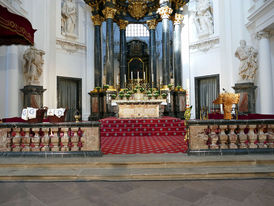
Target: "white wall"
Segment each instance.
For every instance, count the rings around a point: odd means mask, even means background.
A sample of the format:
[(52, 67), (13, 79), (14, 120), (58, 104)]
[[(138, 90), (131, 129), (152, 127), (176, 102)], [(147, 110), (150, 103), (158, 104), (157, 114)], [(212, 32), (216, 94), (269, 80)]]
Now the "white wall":
[[(43, 71), (41, 83), (46, 90), (44, 93), (44, 104), (50, 108), (57, 108), (57, 76), (73, 77), (82, 79), (82, 109), (83, 119), (87, 121), (90, 111), (90, 104), (88, 92), (93, 89), (93, 70), (94, 66), (93, 55), (93, 44), (94, 34), (93, 25), (90, 18), (90, 8), (82, 1), (77, 1), (78, 15), (77, 39), (69, 39), (61, 35), (61, 0), (51, 1), (53, 0), (30, 0), (14, 1), (10, 2), (5, 0), (0, 0), (1, 4), (9, 8), (9, 10), (24, 16), (32, 23), (33, 28), (38, 30), (35, 33), (35, 47), (45, 51), (44, 60)], [(0, 85), (2, 89), (0, 92), (1, 97), (0, 104), (0, 118), (16, 116), (20, 116), (23, 102), (23, 96), (20, 90), (24, 87), (23, 80), (23, 53), (29, 47), (23, 46), (0, 46)], [(68, 52), (66, 47), (63, 48), (58, 42), (62, 41), (69, 42), (77, 49), (73, 52)]]

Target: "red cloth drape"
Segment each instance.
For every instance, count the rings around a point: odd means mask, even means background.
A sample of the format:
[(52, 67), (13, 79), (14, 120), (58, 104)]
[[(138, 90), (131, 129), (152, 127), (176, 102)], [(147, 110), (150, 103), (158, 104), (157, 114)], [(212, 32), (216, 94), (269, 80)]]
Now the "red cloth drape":
[(33, 45), (34, 43), (34, 33), (36, 30), (32, 28), (32, 26), (30, 22), (25, 18), (19, 15), (10, 12), (4, 7), (0, 5), (0, 45), (9, 45), (14, 44), (29, 45)]

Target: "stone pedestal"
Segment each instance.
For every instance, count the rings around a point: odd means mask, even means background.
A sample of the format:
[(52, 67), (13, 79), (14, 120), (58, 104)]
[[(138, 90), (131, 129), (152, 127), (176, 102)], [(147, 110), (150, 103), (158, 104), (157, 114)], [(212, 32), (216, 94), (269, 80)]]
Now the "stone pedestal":
[(104, 117), (116, 116), (114, 115), (118, 113), (116, 112), (115, 111), (116, 108), (114, 107), (112, 107), (111, 103), (112, 103), (111, 99), (111, 95), (115, 94), (117, 95), (116, 91), (108, 91), (107, 90), (106, 95), (104, 98), (104, 103), (106, 107), (106, 111)]
[(47, 90), (42, 87), (44, 86), (26, 85), (28, 86), (24, 86), (24, 88), (20, 90), (24, 93), (24, 98), (23, 107), (28, 107), (39, 108), (43, 107), (43, 92)]
[(185, 110), (186, 104), (186, 92), (184, 91), (176, 91), (173, 93), (174, 99), (173, 98), (174, 104), (174, 115), (178, 118), (183, 119), (184, 117)]
[(89, 93), (90, 97), (90, 104), (91, 110), (89, 118), (89, 121), (96, 121), (104, 117), (105, 117), (106, 109), (105, 96), (106, 96), (104, 92), (100, 92), (96, 93), (91, 92)]
[(238, 106), (238, 109), (239, 113), (255, 113), (255, 93), (255, 89), (258, 87), (253, 84), (255, 83), (236, 83), (234, 87), (233, 88), (235, 91), (235, 93), (240, 93), (240, 98)]

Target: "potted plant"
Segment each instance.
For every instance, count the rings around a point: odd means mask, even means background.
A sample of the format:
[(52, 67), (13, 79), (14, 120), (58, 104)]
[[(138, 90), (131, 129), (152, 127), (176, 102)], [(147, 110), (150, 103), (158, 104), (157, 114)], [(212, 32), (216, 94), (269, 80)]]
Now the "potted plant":
[(172, 89), (173, 85), (174, 84), (168, 84), (168, 88), (171, 89)]
[(167, 98), (167, 94), (166, 93), (162, 93), (161, 95), (165, 100)]
[(111, 97), (111, 99), (114, 99), (112, 100), (116, 99), (117, 95), (116, 94), (112, 94)]
[(176, 85), (176, 90), (179, 91), (180, 91), (182, 87), (178, 85), (177, 87)]
[(152, 94), (150, 92), (148, 95), (147, 93), (148, 99), (150, 99), (152, 98)]
[(130, 89), (126, 88), (123, 90), (125, 93), (129, 91), (129, 90)]
[(98, 91), (96, 92), (100, 92), (101, 87), (98, 86), (94, 88)]
[(125, 96), (128, 100), (130, 100), (128, 99), (132, 96), (131, 95), (130, 93), (126, 93)]
[(121, 95), (119, 92), (119, 95), (120, 99), (123, 99), (124, 96), (123, 92)]
[(142, 87), (140, 87), (140, 92), (144, 92), (144, 88)]
[(156, 91), (153, 95), (155, 98), (156, 100), (159, 96), (159, 93), (157, 92)]
[(104, 85), (103, 88), (107, 90), (109, 87), (109, 85)]

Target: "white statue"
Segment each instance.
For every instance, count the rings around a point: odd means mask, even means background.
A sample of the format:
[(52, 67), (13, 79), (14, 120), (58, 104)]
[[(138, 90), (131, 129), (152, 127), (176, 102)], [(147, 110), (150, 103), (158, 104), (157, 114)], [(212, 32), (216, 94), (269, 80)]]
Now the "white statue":
[(43, 62), (44, 64), (43, 56), (45, 53), (44, 51), (36, 49), (37, 48), (31, 47), (27, 49), (24, 54), (23, 57), (25, 61), (24, 68), (24, 76), (27, 84), (39, 84), (40, 82), (39, 80), (43, 70), (42, 68)]
[(61, 10), (62, 16), (62, 24), (61, 26), (62, 34), (67, 35), (72, 35), (74, 36), (76, 32), (76, 20), (77, 18), (76, 5), (74, 1), (75, 0), (64, 0), (62, 7), (62, 12)]
[(252, 82), (254, 81), (256, 72), (258, 68), (258, 61), (257, 57), (258, 53), (253, 47), (247, 47), (246, 42), (245, 40), (241, 40), (240, 43), (240, 47), (238, 47), (235, 53), (235, 57), (237, 57), (240, 61), (239, 71), (240, 81), (245, 81)]
[(214, 30), (213, 8), (211, 1), (212, 0), (196, 0), (196, 8), (195, 12), (194, 21), (198, 35), (201, 36), (213, 34)]

